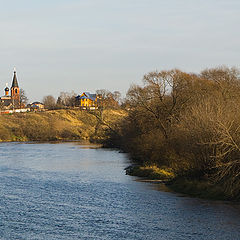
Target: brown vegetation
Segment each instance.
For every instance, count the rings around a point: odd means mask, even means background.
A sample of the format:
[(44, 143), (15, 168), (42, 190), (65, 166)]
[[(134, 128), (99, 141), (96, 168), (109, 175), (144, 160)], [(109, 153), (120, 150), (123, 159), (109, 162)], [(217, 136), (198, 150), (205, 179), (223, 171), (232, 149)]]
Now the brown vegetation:
[(186, 73), (179, 70), (152, 72), (144, 76), (144, 87), (134, 85), (129, 90), (127, 96), (127, 104), (129, 107), (129, 114), (115, 130), (116, 134), (112, 131), (109, 134), (109, 138), (106, 144), (113, 146), (117, 146), (130, 153), (133, 159), (143, 165), (154, 165), (160, 167), (164, 166), (173, 169), (178, 176), (184, 176), (190, 178), (205, 180), (216, 186), (221, 186), (227, 196), (236, 198), (240, 196), (240, 93), (240, 79), (239, 70), (232, 68), (220, 67), (218, 68), (205, 70), (199, 74)]

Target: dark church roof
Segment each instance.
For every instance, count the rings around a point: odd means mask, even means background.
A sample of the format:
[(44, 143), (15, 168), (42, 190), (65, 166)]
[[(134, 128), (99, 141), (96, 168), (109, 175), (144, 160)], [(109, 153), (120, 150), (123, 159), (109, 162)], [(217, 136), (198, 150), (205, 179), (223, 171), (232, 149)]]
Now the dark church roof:
[(16, 75), (16, 71), (14, 71), (14, 75), (12, 83), (12, 88), (15, 87), (19, 87), (18, 84), (17, 78)]

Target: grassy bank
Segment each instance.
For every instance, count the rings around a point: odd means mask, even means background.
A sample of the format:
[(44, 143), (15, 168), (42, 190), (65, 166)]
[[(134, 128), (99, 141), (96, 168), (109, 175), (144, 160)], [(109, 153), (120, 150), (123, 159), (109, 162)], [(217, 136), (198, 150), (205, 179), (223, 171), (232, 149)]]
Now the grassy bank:
[[(94, 139), (96, 140), (104, 138), (104, 133), (108, 126), (95, 117), (93, 113), (90, 113), (86, 111), (74, 110), (54, 110), (52, 111), (40, 112), (18, 113), (6, 115), (0, 115), (0, 141), (45, 141), (68, 140), (89, 140)], [(111, 125), (119, 120), (124, 114), (124, 112), (120, 110), (105, 110), (103, 113), (103, 117), (104, 121)]]
[(222, 188), (206, 180), (202, 179), (196, 179), (184, 177), (180, 177), (176, 175), (172, 169), (166, 167), (160, 168), (155, 165), (151, 166), (131, 166), (126, 169), (126, 174), (133, 176), (137, 176), (142, 178), (146, 181), (163, 180), (159, 182), (165, 183), (167, 187), (171, 190), (175, 192), (182, 193), (194, 197), (216, 200), (231, 200), (231, 197), (225, 194)]
[[(111, 140), (112, 135), (108, 133), (114, 133), (114, 130), (119, 129), (118, 125), (127, 115), (125, 111), (108, 109), (103, 111), (101, 115), (96, 112), (91, 112), (76, 110), (78, 109), (73, 110), (57, 110), (41, 112), (18, 113), (7, 115), (0, 115), (0, 141), (54, 141), (77, 140), (87, 140), (97, 142), (105, 142)], [(157, 165), (140, 162), (140, 166), (131, 167), (126, 170), (127, 174), (141, 177), (150, 180), (164, 181), (169, 188), (175, 191), (197, 197), (223, 200), (231, 198), (222, 189), (221, 185), (213, 184), (208, 180), (192, 177), (179, 177), (174, 170), (170, 167), (157, 166)], [(131, 142), (128, 134), (128, 139), (122, 142), (129, 145), (134, 144), (134, 147), (139, 147), (137, 152), (145, 159), (147, 155), (142, 153), (145, 146), (140, 145), (131, 138)], [(154, 142), (150, 141), (149, 142), (152, 147)], [(119, 140), (119, 134), (115, 139)], [(118, 147), (118, 145), (114, 144), (112, 145)], [(125, 149), (130, 153), (129, 149)]]
[(148, 179), (149, 180), (162, 180), (164, 181), (173, 179), (175, 176), (172, 170), (173, 169), (165, 168), (159, 168), (156, 166), (131, 166), (127, 168), (126, 169), (126, 173), (127, 175), (136, 176)]
[(186, 194), (193, 197), (197, 197), (206, 199), (219, 200), (232, 200), (232, 197), (227, 195), (223, 190), (222, 187), (221, 187), (206, 180), (189, 179), (185, 177), (177, 177), (168, 182), (167, 185), (170, 189), (176, 192)]

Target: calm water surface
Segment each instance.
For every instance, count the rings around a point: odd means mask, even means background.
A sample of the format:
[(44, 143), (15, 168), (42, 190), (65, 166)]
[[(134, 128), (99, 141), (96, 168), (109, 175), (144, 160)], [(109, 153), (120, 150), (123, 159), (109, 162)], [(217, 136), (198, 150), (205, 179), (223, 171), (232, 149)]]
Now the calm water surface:
[(63, 240), (74, 239), (161, 239), (165, 240), (169, 239), (216, 240), (240, 240), (240, 210), (239, 205), (235, 204), (194, 199), (167, 192), (157, 191), (154, 185), (135, 181), (134, 177), (126, 176), (123, 169), (130, 164), (126, 155), (113, 150), (99, 149), (93, 146), (76, 143), (44, 144), (0, 143), (0, 239), (14, 240), (31, 239)]

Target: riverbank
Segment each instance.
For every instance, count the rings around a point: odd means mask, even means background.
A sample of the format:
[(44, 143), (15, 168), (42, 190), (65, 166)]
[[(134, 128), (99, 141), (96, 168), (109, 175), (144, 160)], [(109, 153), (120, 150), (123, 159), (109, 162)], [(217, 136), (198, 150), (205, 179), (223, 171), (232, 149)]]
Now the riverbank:
[(174, 173), (173, 169), (167, 168), (161, 168), (154, 166), (130, 166), (125, 169), (127, 175), (136, 176), (141, 178), (141, 181), (147, 182), (151, 182), (157, 184), (164, 184), (172, 191), (179, 193), (185, 194), (192, 197), (196, 197), (205, 199), (218, 200), (234, 200), (230, 196), (226, 195), (220, 186), (215, 185), (209, 181), (202, 179), (197, 179), (180, 176), (178, 176)]
[(107, 128), (107, 124), (112, 125), (124, 116), (124, 111), (120, 110), (104, 110), (102, 114), (102, 119), (97, 118), (95, 114), (98, 113), (92, 112), (82, 111), (78, 109), (62, 109), (60, 110), (55, 110), (43, 112), (39, 112), (19, 113), (0, 115), (0, 141), (57, 141), (78, 140), (101, 141), (104, 137), (104, 133)]
[[(41, 142), (74, 141), (78, 141), (82, 140), (94, 142), (104, 143), (108, 137), (106, 134), (111, 127), (113, 128), (126, 116), (126, 112), (122, 110), (115, 110), (109, 109), (103, 111), (102, 118), (100, 119), (96, 112), (81, 111), (77, 109), (57, 110), (42, 112), (18, 113), (6, 115), (0, 115), (0, 141), (36, 141)], [(154, 165), (149, 165), (147, 166), (136, 167), (127, 169), (127, 174), (141, 177), (147, 180), (164, 182), (168, 187), (174, 191), (197, 197), (222, 200), (231, 199), (230, 197), (223, 193), (222, 188), (213, 184), (205, 180), (200, 180), (193, 177), (180, 177), (175, 173), (173, 169), (165, 167), (160, 168)]]

